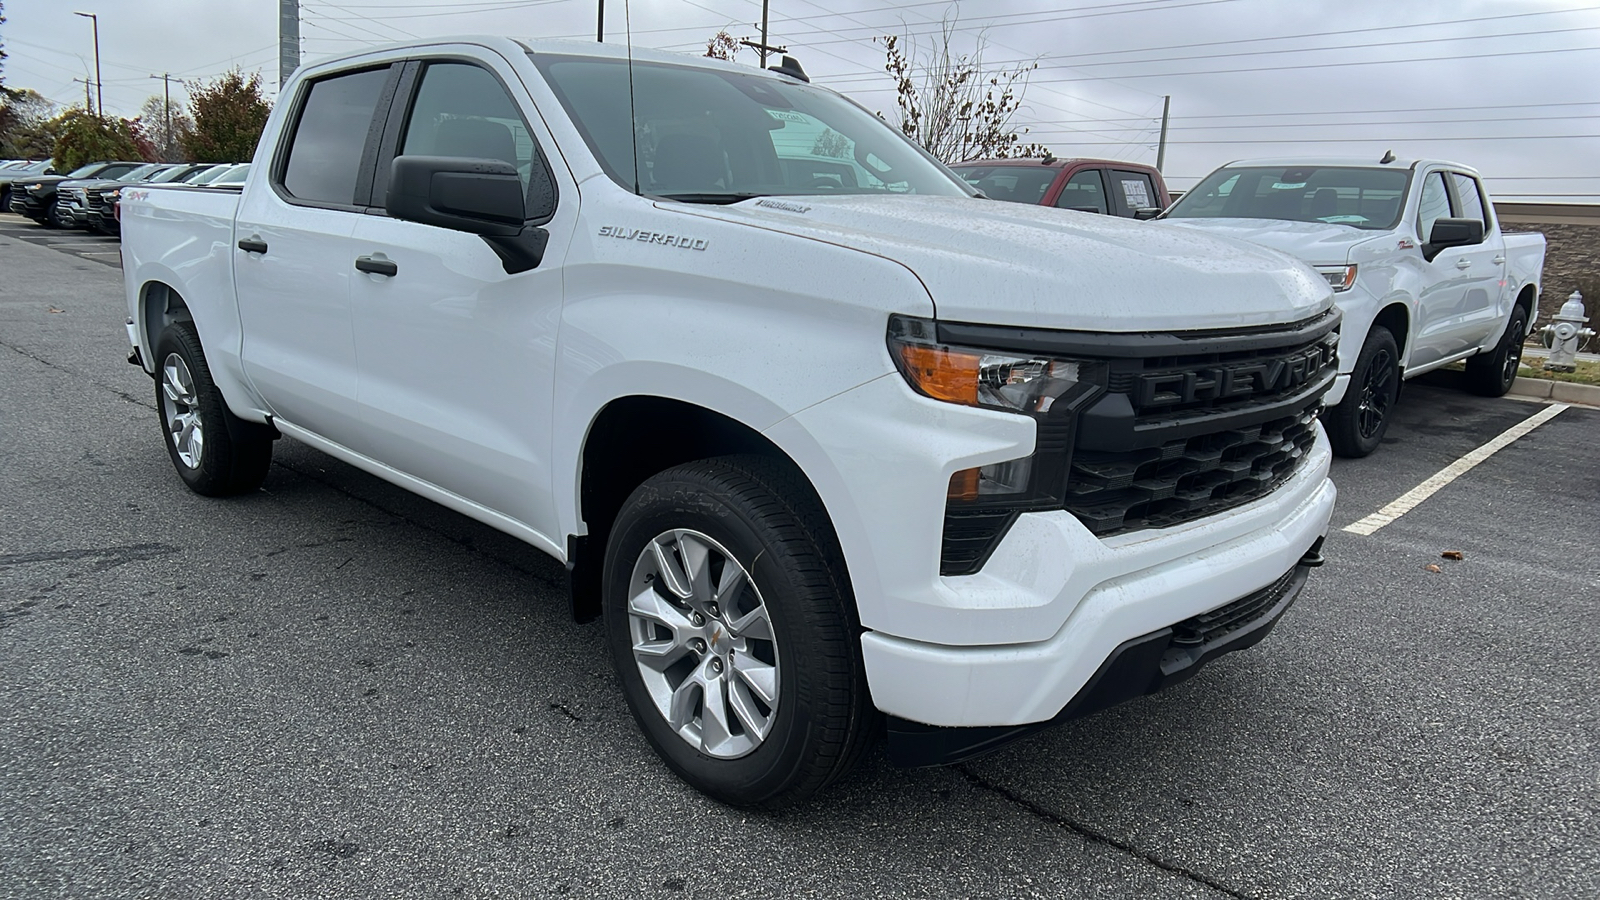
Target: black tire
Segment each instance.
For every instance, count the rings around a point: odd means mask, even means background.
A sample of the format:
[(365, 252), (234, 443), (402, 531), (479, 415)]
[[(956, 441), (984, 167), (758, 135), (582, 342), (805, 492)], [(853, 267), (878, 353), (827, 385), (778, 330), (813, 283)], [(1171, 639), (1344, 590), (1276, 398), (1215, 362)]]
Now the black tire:
[(52, 228), (70, 228), (73, 223), (65, 214), (60, 205), (59, 201), (53, 201), (46, 211), (45, 220), (46, 226)]
[[(675, 773), (695, 788), (727, 804), (775, 809), (805, 800), (854, 767), (876, 733), (878, 718), (867, 689), (851, 590), (832, 527), (807, 483), (796, 473), (767, 458), (730, 456), (683, 464), (650, 477), (627, 499), (610, 532), (604, 565), (603, 609), (606, 638), (630, 708), (654, 749)], [(669, 644), (686, 646), (695, 642), (629, 612), (634, 596), (669, 602), (686, 626), (697, 610), (707, 613), (692, 622), (712, 638), (697, 653), (685, 652), (674, 667), (688, 667), (679, 684), (724, 669), (715, 657), (726, 651), (725, 719), (756, 745), (731, 758), (673, 728), (652, 694), (633, 649), (638, 629), (650, 629)], [(709, 574), (723, 550), (747, 572), (755, 590), (736, 593), (724, 609), (673, 596), (662, 578), (638, 577), (656, 543), (676, 534), (710, 539), (719, 546), (702, 565)], [(720, 651), (718, 641), (746, 640), (729, 626), (753, 606), (764, 606), (772, 640), (749, 639), (742, 664), (759, 655), (773, 668), (776, 688), (763, 735), (736, 722), (734, 650)], [(702, 735), (716, 730), (695, 724), (709, 722), (708, 688), (697, 688), (699, 701), (691, 701), (691, 729)], [(657, 689), (671, 690), (668, 670), (657, 676)]]
[[(230, 412), (209, 371), (196, 330), (190, 322), (176, 322), (165, 329), (156, 343), (155, 393), (163, 440), (177, 473), (192, 491), (205, 496), (222, 497), (253, 491), (262, 485), (270, 466), (274, 430), (267, 425), (242, 421)], [(197, 432), (201, 439), (196, 443), (192, 438)]]
[(1490, 397), (1501, 397), (1509, 391), (1516, 378), (1521, 360), (1528, 313), (1519, 306), (1514, 308), (1510, 316), (1506, 329), (1494, 350), (1468, 358), (1465, 364), (1468, 388), (1475, 394)]
[(1381, 443), (1400, 389), (1399, 353), (1397, 344), (1389, 330), (1382, 326), (1373, 326), (1360, 353), (1344, 398), (1324, 415), (1324, 421), (1334, 453), (1346, 458), (1360, 458), (1371, 454)]

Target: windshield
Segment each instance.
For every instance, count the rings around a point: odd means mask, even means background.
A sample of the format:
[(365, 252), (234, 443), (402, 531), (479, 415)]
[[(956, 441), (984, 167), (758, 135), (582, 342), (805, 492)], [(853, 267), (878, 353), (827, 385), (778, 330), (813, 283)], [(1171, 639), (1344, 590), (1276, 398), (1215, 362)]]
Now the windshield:
[(629, 76), (626, 60), (537, 54), (532, 56), (610, 178), (631, 191), (635, 185), (634, 142), (638, 146), (637, 183), (641, 193), (694, 202), (730, 202), (754, 196), (896, 193), (970, 196), (942, 167), (882, 120), (831, 91), (761, 75), (655, 63), (634, 63), (634, 127), (630, 127)]
[(136, 182), (143, 181), (151, 175), (161, 170), (163, 166), (159, 164), (147, 164), (134, 169), (118, 177), (116, 180), (122, 182)]
[(79, 168), (68, 174), (66, 178), (77, 178), (86, 177), (107, 166), (103, 163), (90, 163)]
[(229, 165), (218, 165), (188, 179), (187, 183), (197, 185), (207, 184), (225, 174), (232, 167)]
[(979, 190), (992, 199), (1029, 204), (1040, 204), (1050, 186), (1059, 172), (1057, 168), (1036, 163), (1031, 165), (958, 165), (951, 168), (971, 186)]
[(1392, 228), (1399, 221), (1410, 176), (1409, 170), (1321, 166), (1236, 167), (1218, 169), (1180, 199), (1167, 214), (1167, 218), (1248, 218), (1340, 224), (1372, 230)]
[(157, 174), (148, 180), (151, 183), (168, 183), (179, 179), (186, 175), (196, 171), (192, 166), (184, 165), (177, 165)]
[(227, 184), (242, 184), (246, 180), (250, 167), (248, 163), (231, 168), (219, 177), (209, 183), (216, 185)]

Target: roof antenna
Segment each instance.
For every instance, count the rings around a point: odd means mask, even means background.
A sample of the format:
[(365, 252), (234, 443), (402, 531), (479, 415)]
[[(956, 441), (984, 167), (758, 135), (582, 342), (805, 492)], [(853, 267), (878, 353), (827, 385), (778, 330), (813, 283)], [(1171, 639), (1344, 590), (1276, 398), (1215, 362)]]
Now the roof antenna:
[(1041, 160), (1041, 165), (1049, 165), (1054, 162), (1056, 158), (1053, 153), (1049, 148), (1045, 148), (1043, 156)]
[(1397, 159), (1391, 150), (1386, 150), (1384, 156), (1380, 159), (1380, 163), (1385, 165), (1393, 162)]
[(641, 189), (640, 164), (638, 148), (638, 129), (635, 106), (634, 71), (631, 42), (631, 14), (628, 0), (625, 0), (624, 6), (630, 111), (630, 133), (632, 141), (634, 178), (633, 188), (636, 195), (642, 195)]

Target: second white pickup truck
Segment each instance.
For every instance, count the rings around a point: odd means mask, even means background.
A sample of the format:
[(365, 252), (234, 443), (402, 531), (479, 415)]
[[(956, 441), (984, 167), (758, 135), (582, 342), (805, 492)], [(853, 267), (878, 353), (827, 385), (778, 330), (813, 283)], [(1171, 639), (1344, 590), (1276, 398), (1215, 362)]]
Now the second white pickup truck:
[(1403, 380), (1464, 359), (1471, 389), (1488, 396), (1505, 395), (1517, 375), (1523, 341), (1534, 327), (1545, 246), (1544, 235), (1504, 233), (1478, 174), (1470, 168), (1441, 160), (1398, 160), (1386, 154), (1383, 160), (1264, 160), (1233, 162), (1211, 173), (1162, 216), (1166, 222), (1247, 240), (1290, 253), (1318, 269), (1331, 284), (1345, 319), (1339, 350), (1339, 378), (1327, 398), (1326, 425), (1336, 453), (1353, 457), (1367, 456), (1380, 445)]
[(1184, 680), (1213, 657), (1259, 642), (1292, 604), (1319, 555), (1335, 496), (1318, 412), (1334, 377), (1338, 316), (1328, 284), (1295, 260), (1245, 243), (1106, 217), (988, 201), (868, 110), (806, 81), (795, 65), (767, 73), (718, 61), (610, 47), (481, 37), (381, 48), (305, 67), (283, 89), (241, 193), (173, 187), (125, 191), (123, 255), (133, 359), (155, 378), (163, 441), (182, 480), (203, 495), (239, 494), (263, 483), (276, 435), (291, 437), (533, 544), (569, 566), (575, 612), (604, 617), (604, 639), (640, 728), (674, 772), (728, 803), (776, 806), (804, 798), (847, 770), (887, 723), (891, 759), (912, 765), (955, 761), (1031, 731)]

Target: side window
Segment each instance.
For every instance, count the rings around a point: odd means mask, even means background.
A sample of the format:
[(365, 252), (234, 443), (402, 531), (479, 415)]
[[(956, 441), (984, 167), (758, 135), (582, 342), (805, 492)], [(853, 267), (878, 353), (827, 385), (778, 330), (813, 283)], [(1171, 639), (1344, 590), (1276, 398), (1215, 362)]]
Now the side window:
[(1461, 173), (1451, 173), (1450, 176), (1453, 181), (1461, 207), (1460, 217), (1484, 222), (1486, 232), (1490, 225), (1481, 196), (1480, 189), (1476, 179)]
[(353, 205), (365, 145), (380, 95), (389, 75), (389, 67), (329, 77), (312, 84), (296, 123), (282, 175), (281, 186), (293, 197), (304, 200), (344, 205)]
[(1055, 205), (1060, 208), (1090, 211), (1106, 214), (1110, 212), (1101, 172), (1097, 169), (1090, 168), (1081, 170), (1072, 175), (1063, 187)]
[(1451, 217), (1450, 203), (1443, 173), (1435, 171), (1428, 174), (1425, 179), (1421, 190), (1418, 217), (1418, 236), (1420, 241), (1425, 242), (1429, 239), (1434, 223), (1437, 219)]
[(1159, 206), (1159, 199), (1154, 189), (1151, 178), (1147, 174), (1122, 171), (1115, 171), (1110, 174), (1114, 184), (1113, 193), (1123, 215), (1131, 216), (1134, 210)]
[(536, 176), (542, 184), (547, 184), (547, 175), (535, 143), (513, 99), (490, 71), (468, 63), (445, 62), (429, 64), (423, 73), (401, 144), (400, 154), (501, 160), (515, 166), (526, 189)]

